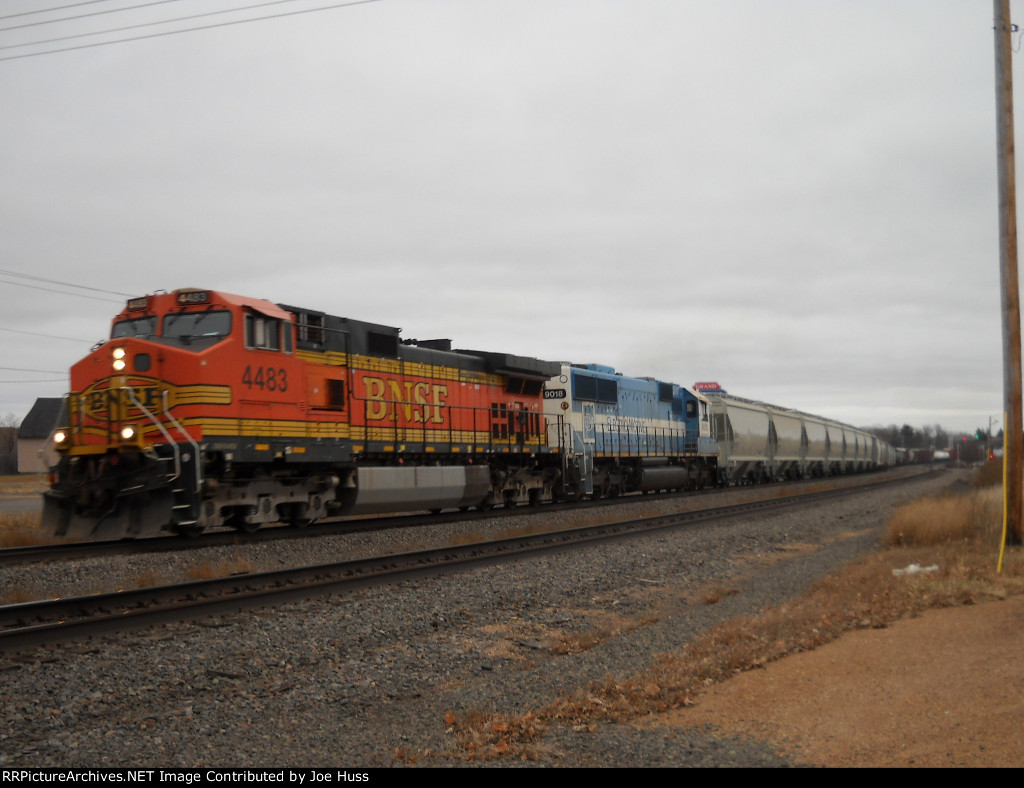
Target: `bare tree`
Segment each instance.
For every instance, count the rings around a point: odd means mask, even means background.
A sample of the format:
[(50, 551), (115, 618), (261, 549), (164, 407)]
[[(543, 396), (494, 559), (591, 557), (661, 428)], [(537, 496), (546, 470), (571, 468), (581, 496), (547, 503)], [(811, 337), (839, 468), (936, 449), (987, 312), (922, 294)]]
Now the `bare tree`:
[(15, 473), (17, 468), (17, 435), (20, 421), (12, 412), (0, 417), (0, 473), (7, 474)]

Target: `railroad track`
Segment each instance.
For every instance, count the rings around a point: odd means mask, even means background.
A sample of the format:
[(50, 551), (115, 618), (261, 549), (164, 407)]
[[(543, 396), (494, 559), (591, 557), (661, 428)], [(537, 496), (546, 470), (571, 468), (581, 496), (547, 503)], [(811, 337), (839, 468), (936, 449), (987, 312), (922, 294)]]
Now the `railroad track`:
[[(300, 529), (284, 526), (271, 526), (247, 535), (227, 529), (209, 532), (190, 538), (175, 535), (123, 540), (62, 543), (9, 548), (0, 548), (0, 567), (59, 560), (79, 560), (91, 557), (169, 552), (244, 543), (253, 544), (283, 540), (313, 538), (339, 534), (392, 528), (419, 527), (477, 519), (491, 519), (523, 514), (532, 510), (526, 506), (482, 512), (450, 512), (439, 514), (421, 514), (328, 520)], [(756, 490), (771, 494), (800, 495), (800, 485), (822, 484), (822, 479), (789, 485), (774, 485), (745, 488), (715, 488), (697, 492), (690, 491), (658, 496), (664, 498), (673, 496), (691, 498), (697, 495), (714, 497), (741, 489)], [(647, 496), (631, 495), (618, 498), (610, 498), (563, 504), (549, 504), (537, 509), (538, 514), (647, 501)], [(917, 467), (881, 474), (853, 477), (841, 477), (831, 481), (837, 485), (862, 487), (920, 474), (921, 470)]]
[[(806, 505), (862, 491), (864, 486), (847, 487), (759, 500), (732, 505), (596, 525), (577, 526), (567, 529), (357, 560), (226, 577), (80, 597), (13, 604), (0, 607), (0, 651), (10, 651), (165, 623), (196, 619), (324, 595), (349, 593), (360, 588), (464, 570), (529, 556), (578, 548), (583, 544), (630, 538), (654, 531)], [(918, 476), (895, 477), (881, 484), (895, 484)]]

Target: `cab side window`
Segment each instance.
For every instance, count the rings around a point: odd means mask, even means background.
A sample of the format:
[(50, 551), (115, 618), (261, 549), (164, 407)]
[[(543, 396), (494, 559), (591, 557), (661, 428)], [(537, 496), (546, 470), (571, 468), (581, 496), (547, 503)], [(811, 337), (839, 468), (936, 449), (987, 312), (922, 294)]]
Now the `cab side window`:
[[(284, 348), (285, 352), (291, 352), (291, 344), (290, 325), (283, 325), (281, 320), (253, 314), (245, 314), (245, 327), (246, 347), (252, 349), (260, 349), (280, 351)], [(284, 341), (282, 345), (282, 336)]]

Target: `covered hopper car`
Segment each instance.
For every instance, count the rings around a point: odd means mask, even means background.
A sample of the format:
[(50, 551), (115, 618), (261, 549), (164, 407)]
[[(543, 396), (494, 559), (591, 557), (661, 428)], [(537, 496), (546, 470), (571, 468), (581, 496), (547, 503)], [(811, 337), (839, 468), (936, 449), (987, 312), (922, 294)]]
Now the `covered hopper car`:
[(730, 395), (721, 390), (705, 387), (701, 392), (709, 401), (719, 453), (718, 469), (721, 482), (725, 484), (743, 484), (809, 478), (860, 472), (887, 467), (894, 464), (895, 454), (887, 443), (863, 430), (808, 414)]

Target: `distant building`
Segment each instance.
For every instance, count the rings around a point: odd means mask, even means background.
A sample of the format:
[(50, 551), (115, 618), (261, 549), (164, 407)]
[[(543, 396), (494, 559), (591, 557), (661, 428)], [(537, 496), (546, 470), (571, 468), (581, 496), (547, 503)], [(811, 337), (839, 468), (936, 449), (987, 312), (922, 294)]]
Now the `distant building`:
[(18, 454), (17, 469), (19, 473), (32, 473), (45, 472), (57, 462), (57, 455), (49, 441), (51, 435), (63, 415), (64, 398), (39, 398), (22, 422), (17, 432)]

